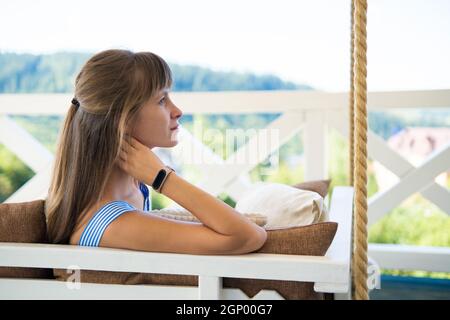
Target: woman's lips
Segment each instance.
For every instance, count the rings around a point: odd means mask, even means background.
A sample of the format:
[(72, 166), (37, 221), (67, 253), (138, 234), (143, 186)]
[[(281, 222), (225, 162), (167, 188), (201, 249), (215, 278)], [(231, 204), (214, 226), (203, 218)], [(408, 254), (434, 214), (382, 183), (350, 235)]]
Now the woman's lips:
[(170, 129), (172, 130), (176, 130), (180, 127), (179, 126), (178, 124), (176, 127)]

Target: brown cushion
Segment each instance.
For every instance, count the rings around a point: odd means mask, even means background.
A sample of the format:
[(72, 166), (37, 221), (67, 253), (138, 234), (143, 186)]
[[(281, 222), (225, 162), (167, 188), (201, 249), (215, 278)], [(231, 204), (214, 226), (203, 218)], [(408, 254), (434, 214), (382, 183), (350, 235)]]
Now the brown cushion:
[[(323, 222), (305, 226), (293, 227), (267, 230), (268, 237), (266, 243), (256, 252), (263, 253), (273, 253), (299, 255), (323, 256), (326, 252), (331, 244), (337, 229), (337, 223), (333, 222)], [(247, 279), (233, 278), (224, 278), (223, 283), (223, 287), (232, 287), (239, 288), (243, 291), (251, 298), (262, 289), (275, 290), (286, 299), (290, 300), (317, 299), (324, 299), (323, 294), (315, 292), (313, 288), (314, 283), (310, 282), (287, 281), (273, 280)]]
[(331, 179), (328, 179), (324, 180), (315, 180), (299, 183), (292, 186), (294, 187), (305, 190), (313, 191), (319, 193), (324, 199), (327, 195), (329, 190), (330, 182), (331, 184)]
[[(0, 204), (0, 242), (40, 243), (48, 243), (46, 224), (44, 209), (44, 200), (35, 200), (35, 201), (19, 203), (8, 203)], [(0, 277), (23, 278), (53, 278), (52, 269), (38, 268), (10, 267), (0, 267)]]
[[(324, 222), (305, 226), (293, 227), (267, 230), (268, 237), (266, 242), (263, 247), (256, 251), (260, 253), (271, 253), (321, 256), (325, 254), (333, 239), (337, 229), (337, 223), (333, 222)], [(239, 288), (251, 298), (262, 289), (275, 290), (286, 299), (290, 300), (305, 299), (323, 299), (324, 295), (313, 291), (313, 283), (306, 282), (233, 278), (223, 278), (223, 287), (235, 288)], [(135, 284), (150, 284), (173, 285), (198, 286), (198, 276), (138, 273), (83, 270), (80, 273), (80, 281), (94, 283)], [(63, 269), (54, 269), (55, 278), (64, 282), (70, 275)]]

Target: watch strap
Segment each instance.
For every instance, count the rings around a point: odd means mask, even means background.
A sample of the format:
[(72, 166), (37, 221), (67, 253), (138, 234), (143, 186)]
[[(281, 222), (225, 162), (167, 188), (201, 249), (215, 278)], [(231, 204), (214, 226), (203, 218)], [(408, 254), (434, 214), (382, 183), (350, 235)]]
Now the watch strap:
[(174, 169), (167, 165), (159, 171), (153, 182), (152, 187), (156, 192), (161, 193), (162, 188), (168, 177), (171, 173), (175, 171)]

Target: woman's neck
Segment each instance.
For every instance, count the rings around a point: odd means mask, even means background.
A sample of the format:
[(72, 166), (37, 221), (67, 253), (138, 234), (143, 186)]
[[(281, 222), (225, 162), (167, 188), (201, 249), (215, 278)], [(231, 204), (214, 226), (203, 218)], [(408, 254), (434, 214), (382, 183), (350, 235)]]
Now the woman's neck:
[(135, 194), (136, 190), (139, 190), (139, 183), (136, 179), (129, 175), (119, 167), (115, 164), (107, 180), (104, 194), (104, 198), (114, 200), (123, 200), (127, 199), (131, 197)]

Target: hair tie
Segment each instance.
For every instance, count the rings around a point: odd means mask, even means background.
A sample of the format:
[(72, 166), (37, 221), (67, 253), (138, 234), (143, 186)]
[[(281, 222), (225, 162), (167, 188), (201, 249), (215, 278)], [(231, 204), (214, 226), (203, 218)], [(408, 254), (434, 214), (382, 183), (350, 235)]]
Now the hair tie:
[(72, 104), (76, 106), (77, 110), (80, 106), (80, 105), (79, 101), (75, 98), (73, 98), (71, 102), (72, 102)]

